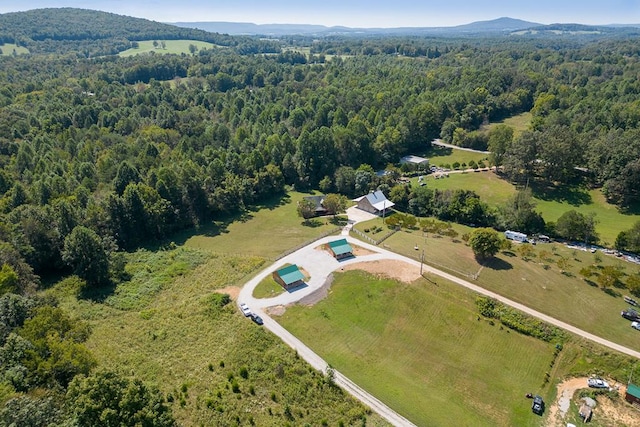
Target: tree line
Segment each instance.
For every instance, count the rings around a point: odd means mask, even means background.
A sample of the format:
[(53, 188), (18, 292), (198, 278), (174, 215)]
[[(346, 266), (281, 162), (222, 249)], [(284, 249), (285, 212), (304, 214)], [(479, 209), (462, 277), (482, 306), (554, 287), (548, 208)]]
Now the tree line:
[(507, 178), (518, 183), (541, 182), (561, 187), (585, 179), (593, 185), (603, 185), (608, 198), (624, 207), (637, 200), (634, 172), (638, 129), (637, 94), (638, 48), (629, 40), (606, 40), (577, 44), (561, 39), (552, 47), (540, 42), (442, 41), (438, 58), (400, 59), (395, 54), (361, 55), (316, 63), (293, 51), (270, 56), (241, 55), (233, 51), (203, 50), (195, 56), (170, 55), (126, 58), (109, 57), (81, 61), (67, 56), (2, 58), (0, 97), (0, 203), (4, 260), (20, 278), (18, 290), (33, 287), (38, 275), (54, 271), (81, 271), (71, 248), (99, 243), (107, 261), (98, 261), (102, 274), (85, 274), (89, 280), (102, 281), (119, 270), (111, 255), (169, 236), (177, 230), (195, 226), (283, 193), (286, 187), (313, 188), (355, 197), (380, 186), (410, 213), (438, 216), (446, 220), (485, 225), (494, 218), (473, 193), (436, 193), (428, 189), (415, 189), (411, 195), (376, 177), (375, 170), (397, 162), (402, 154), (423, 151), (436, 136), (461, 144), (484, 123), (531, 110), (533, 127), (516, 138), (512, 129), (501, 125), (485, 138), (492, 152), (491, 163), (502, 167)]

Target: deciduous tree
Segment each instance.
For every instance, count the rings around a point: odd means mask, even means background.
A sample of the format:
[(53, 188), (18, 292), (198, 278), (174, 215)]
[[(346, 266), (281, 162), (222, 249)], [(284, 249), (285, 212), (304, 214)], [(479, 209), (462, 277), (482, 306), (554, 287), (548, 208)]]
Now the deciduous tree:
[(475, 254), (481, 261), (494, 256), (500, 250), (501, 244), (501, 240), (497, 232), (490, 228), (479, 228), (474, 230), (470, 234), (468, 243)]
[(73, 269), (74, 273), (83, 279), (89, 284), (94, 285), (100, 285), (108, 282), (109, 263), (107, 254), (102, 244), (100, 237), (92, 230), (82, 226), (77, 226), (65, 240), (62, 256), (64, 261)]

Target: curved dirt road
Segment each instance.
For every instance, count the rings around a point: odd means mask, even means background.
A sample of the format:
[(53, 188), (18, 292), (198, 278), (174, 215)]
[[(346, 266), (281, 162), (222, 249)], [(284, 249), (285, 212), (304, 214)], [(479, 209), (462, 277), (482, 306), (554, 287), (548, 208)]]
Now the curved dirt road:
[[(340, 237), (330, 236), (318, 240), (281, 259), (263, 270), (242, 287), (237, 302), (246, 302), (251, 309), (263, 318), (265, 326), (280, 338), (316, 369), (326, 373), (328, 364), (318, 355), (265, 313), (264, 308), (294, 303), (323, 286), (327, 277), (334, 271), (347, 264), (385, 259), (399, 260), (420, 267), (420, 262), (369, 244), (348, 236), (344, 236), (350, 243), (370, 250), (374, 254), (338, 261), (318, 247)], [(422, 270), (449, 280), (482, 295), (488, 296), (546, 322), (620, 352), (640, 359), (640, 352), (631, 349), (594, 335), (490, 291), (472, 283), (427, 265), (423, 265)], [(286, 263), (296, 264), (307, 271), (311, 278), (304, 287), (268, 299), (255, 299), (252, 292), (262, 279)], [(337, 371), (334, 371), (335, 382), (395, 426), (415, 426), (410, 421), (400, 415)]]

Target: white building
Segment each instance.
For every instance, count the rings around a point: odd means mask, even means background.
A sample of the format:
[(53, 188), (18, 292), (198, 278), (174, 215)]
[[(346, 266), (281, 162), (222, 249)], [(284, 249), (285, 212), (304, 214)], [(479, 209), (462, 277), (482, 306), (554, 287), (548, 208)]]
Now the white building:
[(526, 234), (514, 231), (507, 230), (506, 232), (505, 230), (505, 237), (508, 239), (520, 242), (526, 242), (528, 241), (527, 236)]

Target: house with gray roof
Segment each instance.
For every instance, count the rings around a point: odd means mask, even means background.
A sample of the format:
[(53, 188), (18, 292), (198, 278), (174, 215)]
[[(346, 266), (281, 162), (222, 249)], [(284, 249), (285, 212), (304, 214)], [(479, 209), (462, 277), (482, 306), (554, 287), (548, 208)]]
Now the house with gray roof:
[(379, 215), (385, 213), (395, 205), (394, 203), (388, 200), (382, 191), (378, 190), (368, 194), (357, 199), (357, 207), (367, 212)]

